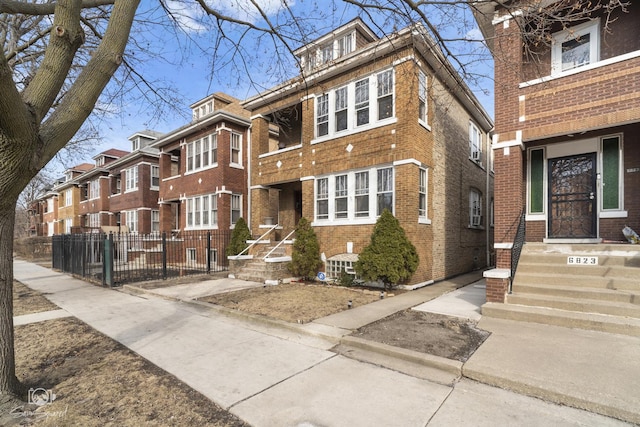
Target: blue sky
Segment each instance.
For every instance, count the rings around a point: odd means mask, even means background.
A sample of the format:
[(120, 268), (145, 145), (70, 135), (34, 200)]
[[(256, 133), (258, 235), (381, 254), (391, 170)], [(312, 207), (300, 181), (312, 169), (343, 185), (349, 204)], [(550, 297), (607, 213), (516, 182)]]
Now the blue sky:
[[(214, 64), (212, 54), (215, 44), (219, 43), (213, 22), (207, 19), (194, 1), (168, 1), (169, 5), (181, 24), (182, 31), (173, 31), (165, 26), (148, 22), (166, 23), (164, 11), (159, 10), (157, 0), (142, 0), (139, 16), (142, 24), (138, 25), (129, 45), (130, 52), (135, 51), (135, 43), (156, 53), (156, 57), (147, 57), (138, 51), (131, 58), (132, 62), (138, 59), (134, 69), (150, 81), (155, 81), (159, 88), (168, 88), (167, 96), (171, 96), (174, 109), (164, 107), (161, 111), (134, 96), (124, 95), (118, 103), (102, 103), (101, 107), (113, 113), (100, 118), (103, 143), (91, 148), (92, 156), (109, 148), (130, 149), (128, 137), (141, 130), (152, 129), (161, 132), (168, 132), (191, 121), (189, 105), (219, 90), (241, 99), (257, 94), (260, 85), (266, 88), (293, 76), (294, 68), (290, 64), (284, 69), (276, 67), (278, 62), (269, 52), (270, 46), (264, 39), (258, 40), (251, 34), (242, 39), (241, 46), (245, 49), (251, 76), (229, 64), (229, 46), (220, 45), (218, 49), (219, 56)], [(301, 16), (306, 29), (313, 28), (316, 32), (308, 37), (314, 38), (352, 19), (361, 12), (339, 1), (324, 2), (298, 0), (288, 2), (295, 14)], [(282, 13), (280, 0), (261, 0), (260, 4), (273, 22), (282, 26), (282, 31), (291, 34), (290, 45), (294, 49), (302, 45), (289, 14)], [(208, 5), (224, 14), (238, 19), (251, 21), (261, 26), (265, 23), (247, 11), (252, 10), (247, 0), (209, 0)], [(489, 114), (493, 115), (493, 86), (490, 80), (483, 80), (481, 89), (477, 90), (469, 83)], [(362, 14), (362, 19), (380, 35), (379, 27), (389, 28), (394, 24), (381, 15), (373, 17)], [(466, 31), (467, 38), (480, 39), (479, 32), (470, 14), (465, 14), (463, 28), (456, 31)], [(224, 31), (232, 38), (237, 39), (241, 36), (238, 27), (227, 25)], [(479, 73), (491, 76), (493, 71), (485, 63), (477, 65)], [(113, 91), (120, 89), (117, 81), (113, 81), (109, 89)], [(76, 162), (93, 162), (89, 156)], [(135, 95), (135, 90), (126, 87), (127, 93)], [(453, 18), (444, 16), (437, 19), (444, 21)], [(441, 31), (451, 31), (451, 25)], [(258, 83), (258, 87), (252, 87), (251, 82)], [(467, 42), (465, 46), (478, 45)]]

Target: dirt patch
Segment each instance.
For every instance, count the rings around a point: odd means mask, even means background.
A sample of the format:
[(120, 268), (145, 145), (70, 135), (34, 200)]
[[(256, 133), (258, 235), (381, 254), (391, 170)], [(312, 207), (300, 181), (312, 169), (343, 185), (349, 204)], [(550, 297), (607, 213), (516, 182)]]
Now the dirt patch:
[(358, 329), (352, 335), (361, 338), (407, 349), (465, 362), (486, 339), (490, 333), (477, 328), (475, 323), (464, 319), (408, 309), (397, 313)]
[(295, 323), (304, 323), (348, 309), (348, 305), (350, 300), (352, 308), (370, 303), (380, 299), (380, 290), (373, 290), (314, 284), (290, 283), (273, 286), (266, 286), (231, 292), (200, 298), (202, 301), (249, 313), (262, 315), (273, 318)]
[(13, 281), (13, 288), (14, 310), (14, 316), (18, 316), (23, 315), (53, 310), (57, 310), (59, 308), (48, 300), (40, 293), (31, 289), (19, 282)]
[(132, 283), (129, 285), (143, 289), (155, 289), (169, 287), (184, 284), (191, 284), (211, 280), (225, 278), (228, 276), (228, 272), (224, 271), (215, 273), (207, 274), (189, 275), (176, 277), (172, 277), (162, 280), (143, 281)]
[[(26, 405), (22, 408), (33, 413), (20, 413), (19, 408), (23, 406), (13, 401), (0, 406), (0, 425), (87, 426), (176, 426), (191, 425), (214, 426), (247, 426), (244, 422), (218, 406), (171, 375), (75, 318), (66, 318), (15, 327), (16, 374), (26, 388), (51, 390), (56, 398), (40, 406)], [(24, 310), (24, 305), (37, 298), (33, 294), (30, 300), (22, 296), (14, 302), (16, 308)]]

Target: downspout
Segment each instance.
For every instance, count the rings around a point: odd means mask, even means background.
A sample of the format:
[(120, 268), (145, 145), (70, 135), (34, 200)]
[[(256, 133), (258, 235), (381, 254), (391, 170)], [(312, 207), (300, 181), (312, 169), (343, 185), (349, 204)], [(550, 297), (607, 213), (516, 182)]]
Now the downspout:
[(251, 134), (252, 126), (253, 122), (252, 121), (248, 128), (247, 137), (247, 210), (248, 208), (247, 216), (247, 224), (250, 231), (251, 229), (251, 208), (252, 204), (251, 193)]
[[(486, 259), (487, 267), (491, 267), (491, 246), (490, 248), (491, 240), (490, 236), (491, 230), (491, 198), (495, 199), (495, 195), (491, 193), (492, 198), (488, 197), (489, 201), (486, 205), (487, 231), (485, 234), (486, 240)], [(492, 129), (486, 133), (486, 138), (488, 150), (487, 151), (486, 185), (486, 189), (485, 194), (490, 195), (491, 188), (490, 183), (490, 176), (493, 165), (491, 160), (493, 151), (491, 140), (491, 134), (493, 130)]]

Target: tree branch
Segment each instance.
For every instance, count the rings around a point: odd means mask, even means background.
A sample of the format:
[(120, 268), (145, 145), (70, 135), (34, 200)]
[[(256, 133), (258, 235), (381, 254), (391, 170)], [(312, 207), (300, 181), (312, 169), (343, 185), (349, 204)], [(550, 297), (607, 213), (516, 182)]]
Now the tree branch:
[[(16, 1), (0, 0), (0, 13), (17, 14), (21, 14), (34, 16), (43, 15), (50, 15), (54, 13), (57, 2), (45, 3), (29, 3), (22, 1)], [(110, 5), (114, 4), (115, 0), (82, 0), (80, 6), (81, 9), (93, 8), (101, 6)]]

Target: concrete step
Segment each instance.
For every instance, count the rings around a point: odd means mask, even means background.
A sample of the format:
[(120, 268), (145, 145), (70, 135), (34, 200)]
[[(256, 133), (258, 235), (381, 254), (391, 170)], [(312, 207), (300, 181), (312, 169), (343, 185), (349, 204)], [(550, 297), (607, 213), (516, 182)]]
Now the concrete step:
[(563, 297), (555, 296), (514, 293), (507, 296), (506, 300), (508, 304), (513, 304), (527, 306), (543, 307), (578, 312), (603, 314), (640, 319), (640, 305), (622, 302), (601, 301), (571, 297)]
[(640, 305), (640, 292), (614, 290), (602, 288), (584, 288), (573, 286), (543, 285), (541, 284), (514, 284), (513, 289), (514, 294), (527, 294), (544, 295), (582, 299), (628, 303)]
[(546, 269), (544, 273), (530, 273), (522, 272), (518, 269), (514, 281), (514, 286), (527, 285), (535, 285), (539, 284), (546, 285), (570, 286), (592, 288), (634, 291), (640, 291), (640, 278), (635, 278), (603, 277), (591, 275), (579, 275), (549, 271), (551, 269)]
[(525, 273), (570, 274), (578, 276), (582, 275), (585, 276), (610, 277), (632, 279), (640, 280), (640, 268), (634, 267), (628, 267), (624, 265), (615, 265), (615, 263), (607, 263), (607, 265), (600, 265), (576, 266), (568, 265), (565, 258), (562, 263), (553, 263), (549, 261), (544, 261), (521, 259), (518, 265), (518, 273)]
[(575, 312), (551, 308), (526, 306), (522, 305), (497, 303), (485, 303), (482, 307), (482, 316), (527, 322), (590, 330), (640, 337), (640, 319), (608, 315), (604, 314)]

